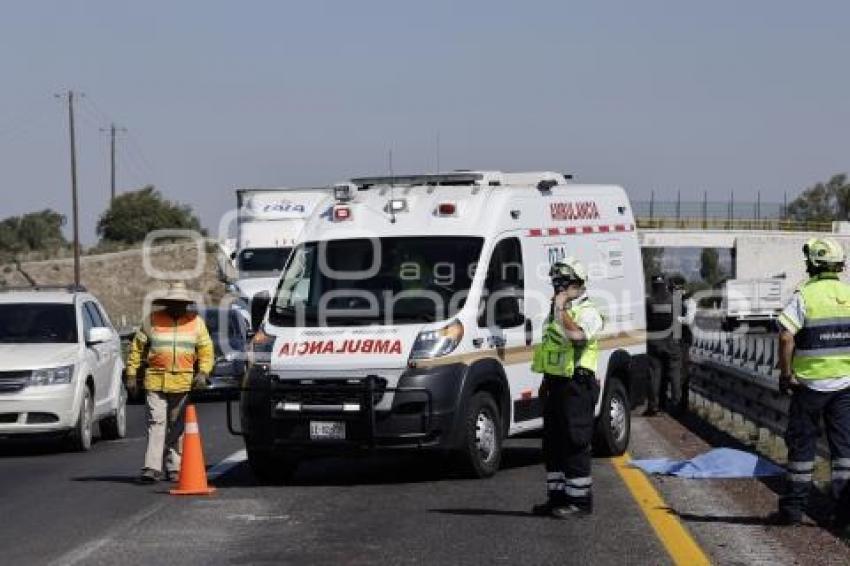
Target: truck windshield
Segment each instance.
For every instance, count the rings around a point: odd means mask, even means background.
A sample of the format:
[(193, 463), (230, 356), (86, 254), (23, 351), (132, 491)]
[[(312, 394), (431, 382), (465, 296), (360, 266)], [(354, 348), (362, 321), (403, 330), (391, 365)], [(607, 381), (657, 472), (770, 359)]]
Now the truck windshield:
[(279, 274), (286, 262), (291, 252), (292, 248), (288, 247), (281, 247), (279, 248), (248, 248), (240, 251), (238, 257), (238, 267), (240, 274), (244, 277), (261, 277), (270, 275), (275, 276)]
[(452, 317), (463, 307), (483, 245), (483, 238), (428, 236), (338, 240), (305, 243), (297, 247), (277, 290), (270, 314), (271, 323), (282, 326), (334, 326), (364, 324), (399, 324), (437, 321)]
[(77, 343), (77, 327), (74, 308), (73, 304), (45, 303), (20, 303), (18, 304), (0, 304), (0, 343)]

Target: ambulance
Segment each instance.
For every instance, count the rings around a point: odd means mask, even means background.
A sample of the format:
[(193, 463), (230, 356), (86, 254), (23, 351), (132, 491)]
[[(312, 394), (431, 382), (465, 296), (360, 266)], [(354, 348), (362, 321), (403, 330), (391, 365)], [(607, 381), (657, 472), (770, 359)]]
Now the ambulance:
[(538, 392), (542, 377), (530, 370), (534, 345), (540, 343), (553, 292), (548, 274), (551, 264), (567, 257), (576, 257), (588, 268), (588, 293), (604, 315), (598, 375), (602, 387), (596, 410), (595, 450), (602, 455), (623, 454), (630, 440), (630, 411), (643, 392), (646, 342), (642, 264), (631, 203), (621, 186), (574, 184), (566, 175), (549, 172), (509, 173), (490, 171), (460, 171), (451, 173), (362, 178), (334, 187), (332, 209), (310, 217), (273, 293), (255, 295), (250, 307), (255, 333), (249, 349), (250, 365), (241, 389), (239, 431), (227, 406), (230, 430), (243, 435), (251, 468), (262, 481), (285, 481), (304, 458), (367, 449), (421, 449), (452, 455), (475, 477), (489, 477), (498, 470), (505, 438), (542, 429), (542, 405)]

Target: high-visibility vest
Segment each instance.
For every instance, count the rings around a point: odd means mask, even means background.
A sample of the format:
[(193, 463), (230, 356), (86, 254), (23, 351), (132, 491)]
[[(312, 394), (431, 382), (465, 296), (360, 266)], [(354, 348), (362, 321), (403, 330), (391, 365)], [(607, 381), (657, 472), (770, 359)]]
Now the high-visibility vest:
[(141, 362), (142, 356), (146, 353), (147, 368), (144, 381), (145, 389), (152, 391), (175, 392), (183, 392), (191, 389), (196, 363), (200, 372), (209, 373), (214, 365), (214, 347), (203, 319), (194, 313), (189, 313), (176, 320), (164, 311), (153, 312), (148, 323), (138, 330), (133, 340), (127, 362), (127, 376), (134, 376)]
[[(581, 367), (596, 373), (598, 360), (598, 341), (595, 335), (579, 345), (574, 344), (565, 334), (562, 326), (549, 314), (543, 329), (543, 342), (534, 348), (532, 366), (532, 371), (556, 376), (573, 377), (576, 367)], [(573, 320), (578, 320), (582, 312), (589, 310), (596, 310), (596, 306), (589, 300), (585, 299), (576, 305), (572, 305), (567, 311)]]
[(792, 364), (795, 375), (799, 378), (813, 380), (850, 376), (850, 286), (840, 281), (836, 274), (822, 274), (811, 279), (801, 287), (800, 291), (805, 308), (805, 319), (802, 327), (795, 335), (795, 347)]

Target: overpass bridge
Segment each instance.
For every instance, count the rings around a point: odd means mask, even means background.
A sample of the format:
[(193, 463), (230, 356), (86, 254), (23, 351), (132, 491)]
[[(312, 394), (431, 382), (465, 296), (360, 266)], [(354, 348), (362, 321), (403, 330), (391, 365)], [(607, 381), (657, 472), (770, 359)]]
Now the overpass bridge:
[(637, 218), (639, 242), (642, 248), (718, 248), (731, 250), (735, 278), (758, 278), (783, 274), (792, 283), (803, 279), (805, 275), (800, 253), (803, 245), (809, 238), (828, 236), (840, 242), (850, 255), (850, 222), (814, 223), (800, 223), (776, 220), (731, 221), (719, 219), (677, 219)]

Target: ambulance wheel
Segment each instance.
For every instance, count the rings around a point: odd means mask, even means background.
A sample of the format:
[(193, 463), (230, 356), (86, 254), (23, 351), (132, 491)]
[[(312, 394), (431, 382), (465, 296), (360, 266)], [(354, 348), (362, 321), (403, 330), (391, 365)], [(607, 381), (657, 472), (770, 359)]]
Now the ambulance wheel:
[(252, 472), (259, 483), (275, 485), (285, 484), (291, 481), (295, 474), (299, 465), (299, 460), (295, 457), (271, 450), (246, 446), (248, 462)]
[(464, 444), (461, 454), (461, 462), (463, 467), (472, 477), (485, 478), (493, 476), (499, 468), (502, 450), (502, 424), (500, 414), (496, 403), (492, 396), (485, 392), (478, 392), (471, 397), (468, 403), (464, 423)]
[(628, 446), (630, 435), (630, 409), (628, 393), (622, 381), (618, 378), (612, 376), (606, 385), (600, 414), (597, 420), (594, 438), (594, 454), (601, 456), (618, 456), (623, 454)]

